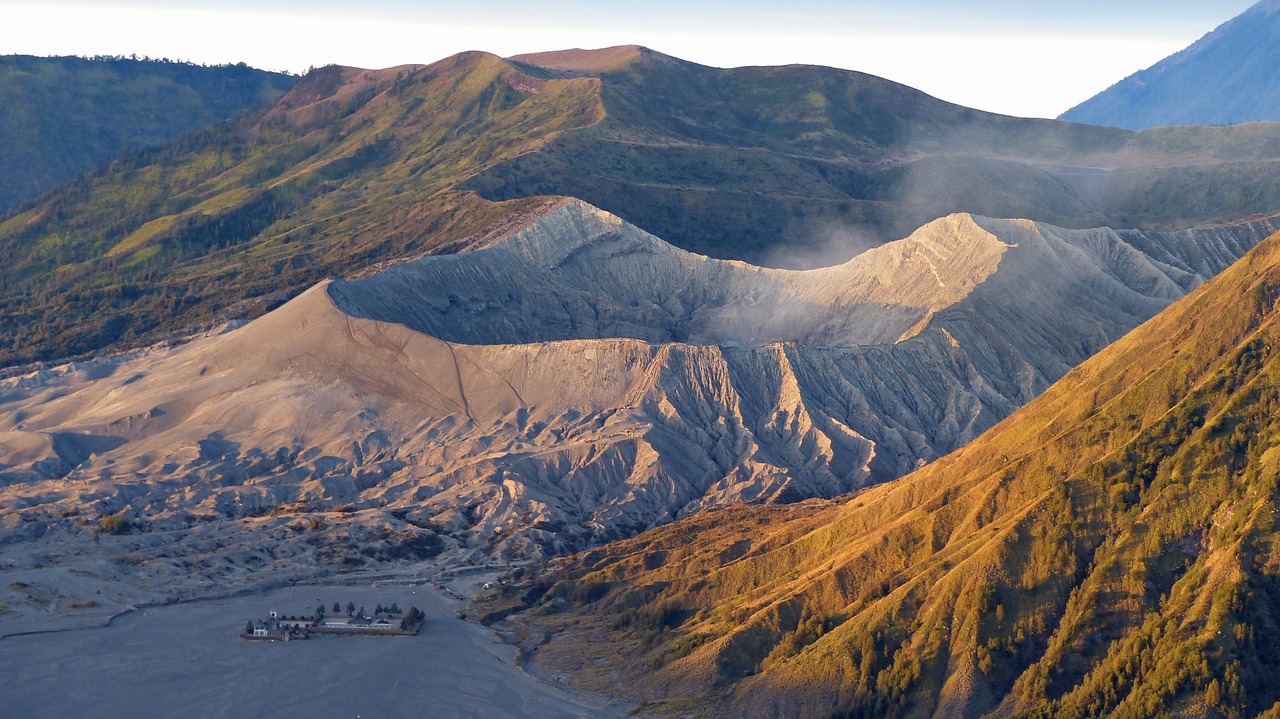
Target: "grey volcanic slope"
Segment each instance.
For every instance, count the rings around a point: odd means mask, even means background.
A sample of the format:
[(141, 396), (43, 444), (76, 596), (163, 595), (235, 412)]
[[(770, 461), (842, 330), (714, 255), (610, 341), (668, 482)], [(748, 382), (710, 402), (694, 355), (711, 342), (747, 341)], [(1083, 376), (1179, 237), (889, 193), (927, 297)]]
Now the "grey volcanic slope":
[[(896, 477), (963, 444), (1026, 402), (1075, 365), (1230, 263), (1274, 230), (1273, 222), (1176, 233), (1063, 230), (1038, 223), (954, 215), (836, 267), (807, 271), (772, 270), (685, 253), (582, 202), (571, 201), (485, 248), (401, 263), (363, 280), (329, 280), (245, 327), (183, 345), (12, 378), (0, 383), (0, 532), (7, 542), (85, 548), (98, 517), (119, 512), (165, 548), (150, 582), (245, 582), (267, 560), (289, 567), (354, 566), (445, 552), (447, 562), (543, 557), (626, 535), (710, 505), (838, 494)], [(240, 554), (218, 554), (213, 547), (244, 541)]]
[(1280, 0), (1263, 0), (1183, 50), (1147, 69), (1134, 74), (1062, 115), (1061, 120), (1136, 130), (1169, 125), (1216, 125), (1280, 119)]

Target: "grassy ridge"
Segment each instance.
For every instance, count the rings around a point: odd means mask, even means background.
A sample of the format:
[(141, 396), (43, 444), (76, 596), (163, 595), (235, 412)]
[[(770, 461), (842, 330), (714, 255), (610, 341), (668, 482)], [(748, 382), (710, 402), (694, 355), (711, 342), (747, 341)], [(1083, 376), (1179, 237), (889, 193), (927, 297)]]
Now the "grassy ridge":
[(524, 78), (493, 56), (469, 53), (429, 66), (363, 72), (330, 66), (311, 73), (273, 107), (222, 123), (159, 149), (138, 151), (78, 180), (0, 223), (0, 282), (0, 337), (0, 364), (79, 353), (114, 343), (130, 343), (226, 314), (257, 314), (323, 276), (353, 272), (375, 262), (415, 252), (483, 230), (541, 201), (535, 199), (497, 205), (452, 188), (460, 180), (507, 156), (530, 151), (556, 132), (597, 122), (601, 114), (594, 79), (542, 81)]
[[(561, 571), (517, 587), (515, 599), (538, 607), (523, 620), (555, 637), (541, 652), (546, 661), (580, 669), (603, 688), (628, 675), (635, 699), (705, 715), (882, 717), (931, 715), (1047, 717), (1272, 716), (1280, 705), (1280, 548), (1276, 512), (1280, 489), (1280, 237), (1273, 237), (1229, 270), (1082, 366), (974, 443), (903, 479), (862, 493), (843, 503), (740, 509), (703, 515), (579, 557)], [(613, 663), (619, 650), (634, 670)]]
[(218, 122), (248, 108), (269, 105), (297, 81), (295, 77), (253, 69), (243, 65), (207, 67), (184, 63), (122, 59), (43, 58), (0, 55), (0, 167), (0, 212), (110, 159), (123, 150), (161, 144), (181, 135)]

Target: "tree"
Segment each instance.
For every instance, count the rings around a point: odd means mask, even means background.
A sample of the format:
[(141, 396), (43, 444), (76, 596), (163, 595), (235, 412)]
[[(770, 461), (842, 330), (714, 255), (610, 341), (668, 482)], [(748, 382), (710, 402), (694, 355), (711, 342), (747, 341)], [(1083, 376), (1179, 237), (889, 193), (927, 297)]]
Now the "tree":
[(325, 612), (325, 608), (323, 604), (319, 604), (316, 608), (314, 612), (314, 617), (318, 619), (324, 616)]
[(399, 614), (400, 610), (397, 603), (393, 602), (388, 611), (389, 613), (394, 614)]
[(381, 604), (377, 604), (375, 608), (375, 615), (379, 615), (384, 613), (384, 608)]
[(354, 615), (355, 610), (355, 606), (353, 602), (349, 601), (346, 608), (348, 616)]
[(333, 605), (332, 612), (336, 615), (341, 613), (341, 607), (339, 603), (335, 601)]
[(245, 626), (244, 631), (244, 635), (248, 636), (253, 634), (254, 626), (252, 620), (249, 620)]
[(404, 618), (401, 622), (401, 629), (408, 630), (413, 629), (421, 625), (426, 616), (415, 607), (411, 607), (406, 614)]
[(116, 535), (126, 532), (129, 528), (129, 522), (119, 513), (103, 516), (98, 523), (98, 532)]

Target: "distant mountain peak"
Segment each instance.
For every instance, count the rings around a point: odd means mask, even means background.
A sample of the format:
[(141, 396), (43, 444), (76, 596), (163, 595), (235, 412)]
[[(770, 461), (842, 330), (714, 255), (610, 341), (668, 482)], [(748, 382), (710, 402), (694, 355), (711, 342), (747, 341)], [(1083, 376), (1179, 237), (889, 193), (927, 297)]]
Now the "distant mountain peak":
[(629, 66), (646, 55), (658, 55), (653, 51), (638, 45), (623, 45), (596, 49), (585, 49), (577, 48), (565, 50), (525, 54), (509, 57), (510, 61), (532, 65), (549, 70), (579, 72), (606, 72), (619, 70)]
[(1217, 125), (1266, 120), (1280, 120), (1280, 0), (1263, 0), (1207, 34), (1190, 46), (1127, 78), (1063, 114), (1061, 120), (1137, 130), (1160, 126), (1196, 124)]

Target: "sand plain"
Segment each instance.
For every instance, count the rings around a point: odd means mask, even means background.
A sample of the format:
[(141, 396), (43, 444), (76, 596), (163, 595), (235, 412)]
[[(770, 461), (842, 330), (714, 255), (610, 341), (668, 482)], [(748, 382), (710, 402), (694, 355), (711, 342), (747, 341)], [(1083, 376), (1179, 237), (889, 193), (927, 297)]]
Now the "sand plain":
[[(525, 673), (517, 664), (516, 649), (501, 642), (490, 630), (455, 616), (462, 603), (429, 586), (294, 586), (240, 597), (140, 609), (117, 616), (108, 626), (0, 638), (0, 716), (39, 718), (90, 716), (100, 719), (186, 717), (351, 719), (377, 717), (539, 717), (565, 719), (624, 716), (630, 707), (564, 689)], [(293, 642), (249, 641), (236, 636), (247, 620), (264, 616), (273, 606), (286, 615), (309, 612), (318, 602), (367, 605), (398, 603), (402, 609), (415, 605), (428, 615), (422, 631), (415, 637), (325, 637)]]

